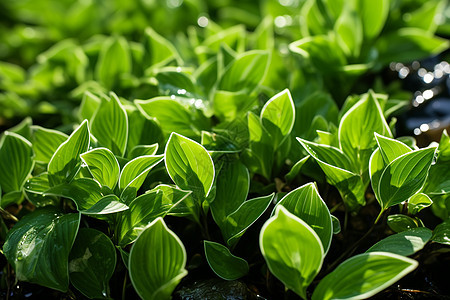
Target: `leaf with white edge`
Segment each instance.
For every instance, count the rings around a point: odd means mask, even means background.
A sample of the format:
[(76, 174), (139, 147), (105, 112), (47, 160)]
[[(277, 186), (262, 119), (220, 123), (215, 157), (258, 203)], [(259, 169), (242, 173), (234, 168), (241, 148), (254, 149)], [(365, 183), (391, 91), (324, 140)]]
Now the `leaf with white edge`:
[(315, 183), (308, 183), (286, 194), (276, 205), (281, 205), (290, 212), (307, 223), (316, 233), (319, 237), (323, 245), (325, 255), (328, 251), (330, 246), (333, 233), (333, 227), (331, 215), (325, 203), (319, 194)]
[(168, 214), (171, 209), (184, 199), (165, 197), (163, 192), (160, 190), (155, 190), (142, 195), (133, 200), (129, 205), (129, 210), (123, 212), (117, 226), (117, 234), (119, 241), (119, 245), (123, 247), (135, 241), (138, 236), (146, 226), (159, 217), (163, 217)]
[(398, 233), (401, 232), (412, 229), (413, 228), (418, 228), (419, 226), (416, 220), (406, 215), (400, 214), (396, 214), (392, 215), (389, 215), (387, 219), (387, 224), (391, 230)]
[(134, 147), (133, 148), (129, 153), (128, 156), (129, 159), (133, 159), (139, 157), (139, 156), (150, 155), (156, 155), (159, 145), (158, 143), (154, 143), (156, 144), (148, 145), (138, 145)]
[(359, 101), (348, 110), (342, 118), (339, 127), (339, 139), (340, 147), (345, 154), (351, 159), (353, 164), (361, 175), (365, 174), (369, 164), (369, 158), (377, 144), (374, 135), (375, 132), (387, 136), (393, 136), (386, 121), (380, 106), (372, 91), (367, 94), (363, 95)]
[(99, 200), (92, 206), (89, 208), (85, 210), (79, 211), (83, 214), (88, 215), (102, 215), (120, 212), (130, 209), (127, 205), (120, 201), (120, 200), (117, 196), (113, 195), (106, 195)]
[(222, 233), (226, 241), (228, 246), (232, 247), (238, 242), (240, 238), (245, 232), (266, 210), (272, 201), (275, 195), (274, 193), (269, 195), (251, 199), (244, 202), (241, 205), (236, 211), (229, 215), (227, 217), (225, 222), (221, 228)]
[(300, 172), (302, 168), (308, 160), (311, 157), (308, 155), (306, 156), (293, 165), (291, 169), (285, 176), (286, 181), (290, 182), (295, 179), (295, 178)]
[(38, 209), (22, 218), (8, 233), (3, 249), (5, 255), (9, 262), (14, 267), (16, 278), (19, 280), (34, 283), (64, 292), (68, 290), (69, 282), (68, 259), (70, 250), (74, 242), (78, 230), (80, 219), (80, 214), (63, 214), (54, 208), (47, 208)]
[(432, 232), (430, 229), (423, 227), (414, 228), (389, 236), (378, 242), (365, 252), (373, 252), (378, 251), (394, 253), (400, 255), (405, 256), (409, 256), (421, 250), (432, 237)]
[(22, 188), (27, 178), (30, 174), (34, 166), (33, 159), (34, 156), (31, 143), (20, 135), (6, 131), (0, 141), (0, 186), (4, 194), (11, 192), (20, 191)]
[(49, 129), (35, 125), (31, 127), (32, 135), (32, 139), (31, 139), (33, 150), (35, 154), (35, 162), (40, 163), (46, 164), (48, 163), (58, 147), (65, 141), (67, 140), (68, 136), (60, 131)]
[(440, 224), (436, 226), (436, 227), (433, 232), (432, 242), (433, 241), (442, 244), (450, 246), (450, 219), (447, 219), (447, 220)]
[(169, 185), (165, 184), (160, 184), (153, 189), (145, 193), (149, 193), (159, 191), (162, 193), (163, 201), (165, 203), (171, 203), (174, 205), (170, 208), (169, 215), (180, 216), (185, 216), (193, 213), (197, 211), (194, 207), (195, 207), (195, 201), (190, 196), (192, 193), (192, 191), (188, 191), (182, 190), (174, 186)]
[(57, 206), (58, 202), (55, 197), (44, 196), (45, 192), (50, 189), (49, 181), (48, 178), (48, 174), (45, 172), (33, 177), (32, 177), (26, 181), (24, 186), (24, 190), (26, 194), (26, 198), (37, 207), (42, 207), (48, 205), (53, 205)]
[(322, 279), (313, 294), (312, 300), (347, 299), (366, 299), (374, 295), (388, 287), (412, 271), (418, 266), (418, 262), (409, 258), (392, 253), (382, 252), (371, 252), (354, 256), (340, 264), (335, 270)]
[(100, 185), (94, 180), (90, 178), (80, 178), (74, 180), (70, 183), (63, 183), (59, 185), (55, 186), (44, 192), (43, 196), (55, 196), (64, 197), (70, 199), (74, 201), (79, 211), (84, 211), (89, 209), (99, 201), (103, 197)]
[(147, 155), (138, 157), (128, 162), (123, 168), (120, 175), (119, 180), (119, 189), (121, 193), (120, 197), (125, 203), (129, 203), (136, 195), (138, 190), (144, 182), (146, 177), (150, 170), (163, 160), (163, 155)]
[(306, 290), (320, 270), (323, 262), (324, 256), (323, 246), (319, 238), (313, 229), (302, 220), (292, 214), (281, 205), (275, 210), (275, 215), (265, 222), (260, 232), (259, 243), (261, 251), (271, 273), (281, 281), (287, 288), (292, 290), (301, 297), (306, 300), (307, 299)]
[(128, 117), (126, 112), (117, 95), (111, 92), (110, 95), (110, 99), (103, 97), (101, 104), (94, 116), (91, 125), (91, 132), (98, 139), (98, 144), (111, 150), (115, 155), (122, 156), (124, 155), (127, 143), (128, 135)]
[(408, 146), (400, 141), (380, 135), (377, 133), (375, 133), (375, 137), (381, 152), (384, 162), (386, 165), (392, 162), (396, 158), (404, 154), (408, 153), (412, 151)]
[(130, 252), (128, 268), (131, 281), (138, 295), (143, 299), (149, 300), (170, 299), (171, 294), (182, 278), (188, 274), (185, 268), (187, 257), (185, 248), (180, 239), (167, 227), (162, 218), (156, 218), (140, 235), (132, 247)]
[(285, 89), (268, 100), (262, 109), (260, 117), (262, 123), (273, 139), (274, 148), (278, 148), (291, 132), (294, 126), (295, 118), (295, 105), (291, 95), (288, 89)]
[(69, 257), (69, 266), (70, 282), (82, 293), (89, 298), (106, 298), (109, 294), (109, 281), (114, 273), (117, 257), (115, 248), (110, 238), (103, 233), (97, 230), (89, 228), (81, 228), (79, 231)]
[(379, 184), (381, 176), (383, 172), (387, 165), (385, 164), (380, 148), (377, 148), (372, 154), (369, 161), (369, 175), (371, 182), (372, 189), (374, 192), (376, 199), (380, 199), (379, 192)]
[(349, 158), (339, 149), (326, 145), (321, 145), (298, 138), (297, 139), (308, 153), (311, 156), (316, 160), (326, 176), (328, 182), (336, 187), (339, 191), (345, 203), (350, 210), (354, 210), (365, 204), (364, 194), (367, 186), (362, 182), (362, 177), (357, 174), (350, 171), (351, 165)]
[(102, 186), (106, 186), (113, 190), (117, 183), (119, 176), (120, 169), (119, 164), (115, 156), (109, 149), (105, 148), (96, 148), (80, 155), (82, 160), (87, 166), (94, 179), (98, 181)]
[(237, 57), (226, 69), (218, 82), (217, 90), (222, 90), (234, 92), (246, 89), (249, 93), (261, 83), (265, 76), (269, 65), (270, 58), (270, 54), (268, 51), (258, 50), (252, 50), (244, 53)]
[(425, 149), (416, 150), (403, 155), (392, 161), (384, 170), (380, 178), (378, 189), (378, 193), (379, 197), (378, 201), (383, 211), (389, 207), (405, 201), (419, 191), (423, 186), (426, 180), (435, 152), (436, 148), (423, 148)]
[(433, 203), (429, 196), (423, 193), (418, 193), (409, 198), (408, 201), (408, 212), (413, 215), (417, 214), (419, 212), (423, 209), (432, 205)]
[(227, 216), (236, 211), (242, 203), (246, 200), (250, 184), (250, 176), (246, 167), (239, 161), (232, 161), (234, 162), (225, 163), (218, 174), (216, 182), (216, 195), (214, 200), (210, 205), (213, 218), (220, 228), (226, 221)]
[(167, 171), (174, 183), (178, 185), (181, 189), (190, 190), (193, 192), (193, 196), (197, 201), (202, 202), (206, 199), (212, 188), (215, 175), (215, 170), (213, 160), (204, 147), (198, 143), (190, 139), (176, 133), (172, 133), (166, 145), (165, 152), (165, 162)]
[(48, 173), (50, 185), (53, 186), (65, 182), (70, 182), (78, 172), (81, 166), (81, 160), (80, 155), (88, 150), (90, 139), (87, 119), (81, 123), (81, 124), (69, 137), (69, 138), (58, 147), (48, 164)]
[(333, 234), (339, 234), (341, 231), (341, 227), (339, 219), (333, 215), (331, 215), (332, 222), (333, 228)]
[(204, 248), (206, 259), (209, 265), (216, 275), (225, 280), (235, 280), (240, 278), (244, 276), (248, 273), (249, 269), (248, 263), (243, 259), (239, 257), (233, 255), (228, 248), (218, 243), (204, 240)]

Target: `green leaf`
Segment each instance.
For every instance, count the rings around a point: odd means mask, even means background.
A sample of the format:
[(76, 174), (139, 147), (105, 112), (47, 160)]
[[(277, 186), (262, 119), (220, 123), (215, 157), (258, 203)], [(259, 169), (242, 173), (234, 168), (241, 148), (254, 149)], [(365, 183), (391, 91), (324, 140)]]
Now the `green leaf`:
[(388, 252), (404, 256), (409, 256), (421, 250), (432, 237), (432, 232), (430, 229), (424, 227), (414, 228), (389, 236), (378, 242), (365, 252), (375, 252), (377, 251)]
[(103, 43), (96, 66), (96, 77), (108, 90), (120, 84), (120, 79), (121, 75), (131, 72), (132, 65), (129, 46), (127, 40), (122, 37), (115, 36), (108, 39)]
[(359, 1), (360, 7), (360, 15), (363, 27), (364, 33), (365, 38), (370, 39), (377, 37), (383, 28), (387, 18), (389, 12), (390, 4), (390, 0), (378, 0), (366, 1), (362, 0), (364, 1)]
[(291, 95), (288, 89), (285, 89), (268, 100), (262, 109), (260, 117), (262, 123), (271, 136), (275, 148), (279, 147), (291, 132), (294, 126), (295, 118), (295, 106)]
[(341, 231), (341, 227), (339, 219), (333, 215), (331, 215), (332, 222), (333, 228), (333, 234), (339, 234)]
[(291, 170), (285, 175), (285, 179), (289, 182), (293, 181), (295, 178), (300, 172), (302, 168), (308, 160), (311, 157), (308, 155), (301, 159), (296, 163), (292, 166)]
[(129, 205), (129, 210), (123, 212), (117, 226), (117, 236), (119, 240), (119, 245), (123, 247), (135, 241), (139, 234), (143, 231), (145, 227), (159, 217), (163, 217), (175, 206), (185, 198), (181, 198), (170, 197), (168, 194), (164, 195), (162, 190), (157, 189), (136, 198)]
[(95, 113), (98, 109), (101, 104), (101, 99), (95, 95), (88, 91), (86, 91), (83, 95), (83, 97), (78, 111), (79, 119), (82, 120), (91, 120)]
[(336, 21), (334, 26), (334, 30), (336, 34), (336, 39), (338, 44), (345, 54), (349, 57), (359, 57), (363, 40), (363, 25), (361, 21), (360, 17), (354, 9), (347, 2), (342, 12)]
[(34, 166), (33, 159), (34, 156), (31, 143), (20, 135), (6, 131), (3, 135), (0, 142), (0, 186), (4, 194), (21, 190), (27, 178), (30, 174)]
[(154, 68), (166, 65), (171, 61), (174, 60), (180, 61), (181, 59), (176, 49), (169, 41), (149, 27), (144, 31), (145, 37), (146, 50), (144, 60), (144, 67), (147, 68), (151, 67)]
[(50, 189), (48, 177), (48, 173), (45, 172), (33, 177), (32, 177), (25, 182), (24, 189), (27, 199), (31, 202), (38, 207), (42, 207), (48, 205), (57, 205), (57, 202), (54, 197), (48, 197), (44, 196), (45, 192)]
[(113, 274), (115, 269), (117, 257), (115, 248), (108, 236), (97, 230), (89, 228), (82, 228), (79, 231), (73, 247), (70, 253), (69, 262), (70, 282), (81, 292), (88, 298), (106, 298), (109, 294), (109, 281)]
[(333, 233), (333, 226), (330, 213), (324, 201), (320, 196), (315, 183), (308, 183), (286, 194), (276, 205), (281, 205), (288, 211), (304, 221), (316, 232), (322, 243), (325, 255), (327, 253), (330, 247)]
[(192, 140), (176, 133), (172, 133), (166, 145), (165, 152), (165, 162), (167, 171), (174, 183), (178, 185), (181, 189), (190, 190), (193, 192), (193, 197), (198, 201), (203, 202), (210, 192), (213, 185), (215, 174), (214, 164), (211, 157), (203, 146)]
[(380, 197), (378, 200), (383, 211), (384, 210), (389, 207), (405, 201), (419, 191), (423, 186), (427, 177), (435, 152), (436, 148), (424, 148), (426, 149), (417, 150), (410, 152), (399, 157), (394, 160), (386, 167), (381, 176), (378, 188), (378, 193)]
[(424, 208), (431, 206), (433, 202), (426, 194), (420, 193), (418, 193), (409, 198), (408, 203), (408, 213), (414, 215), (416, 214)]
[(366, 299), (376, 294), (397, 281), (416, 268), (418, 265), (417, 261), (393, 253), (377, 252), (371, 252), (357, 255), (343, 262), (332, 272), (320, 281), (313, 294), (312, 300), (345, 299)]
[(281, 281), (287, 288), (292, 290), (301, 297), (306, 300), (307, 299), (306, 290), (313, 280), (321, 268), (323, 262), (324, 254), (322, 243), (313, 229), (302, 220), (289, 212), (281, 205), (277, 207), (274, 216), (269, 219), (262, 227), (259, 238), (260, 249), (271, 273)]
[(80, 220), (80, 214), (62, 214), (57, 210), (53, 208), (38, 209), (22, 218), (8, 233), (6, 241), (3, 247), (3, 251), (9, 262), (14, 268), (16, 277), (19, 280), (34, 283), (64, 292), (68, 290), (69, 281), (68, 258), (77, 233)]
[(128, 158), (132, 159), (136, 158), (140, 156), (151, 155), (155, 155), (158, 149), (159, 145), (160, 144), (154, 143), (156, 144), (148, 145), (139, 145), (135, 146), (130, 152), (129, 151)]
[(401, 232), (412, 229), (413, 228), (418, 228), (419, 226), (416, 221), (412, 218), (408, 216), (400, 214), (396, 214), (394, 215), (389, 215), (387, 220), (387, 224), (391, 230), (398, 233)]
[(91, 126), (91, 132), (98, 139), (98, 144), (111, 150), (115, 155), (122, 156), (124, 155), (126, 148), (128, 136), (128, 118), (126, 112), (119, 99), (112, 91), (110, 100), (102, 97), (102, 103), (94, 115)]
[(442, 223), (436, 226), (436, 227), (433, 232), (432, 241), (442, 244), (446, 245), (450, 245), (450, 219), (447, 219)]
[(48, 173), (50, 185), (53, 186), (65, 182), (70, 182), (78, 172), (81, 166), (81, 160), (80, 155), (88, 150), (90, 139), (87, 119), (81, 123), (81, 124), (69, 137), (69, 138), (58, 147), (48, 164)]
[(195, 137), (200, 136), (202, 130), (210, 126), (207, 121), (205, 122), (204, 117), (198, 117), (199, 112), (194, 113), (179, 102), (169, 97), (163, 97), (158, 97), (147, 100), (135, 100), (134, 102), (143, 115), (147, 118), (157, 120), (163, 131), (166, 135), (175, 132), (190, 137)]
[(244, 53), (238, 56), (238, 58), (229, 65), (220, 79), (218, 83), (217, 89), (234, 92), (245, 90), (251, 92), (261, 83), (265, 76), (270, 60), (270, 55), (268, 51), (258, 50), (252, 50)]
[(67, 140), (68, 136), (60, 131), (48, 129), (35, 125), (31, 127), (32, 133), (32, 139), (31, 139), (33, 150), (35, 154), (35, 161), (39, 163), (47, 164), (57, 149), (63, 142)]
[(438, 37), (422, 29), (405, 27), (384, 36), (377, 40), (376, 47), (379, 52), (379, 59), (382, 64), (388, 64), (393, 61), (400, 62), (409, 62), (442, 52), (449, 47), (449, 43), (448, 39)]
[(231, 253), (228, 248), (218, 243), (213, 242), (204, 240), (204, 248), (206, 259), (209, 265), (216, 275), (225, 280), (235, 280), (240, 278), (244, 276), (248, 273), (249, 269), (248, 263), (243, 259), (232, 254)]
[(228, 246), (234, 246), (238, 242), (240, 238), (245, 232), (266, 210), (272, 201), (274, 197), (274, 192), (272, 194), (248, 200), (242, 203), (240, 207), (236, 211), (231, 214), (227, 216), (225, 223), (221, 228), (222, 233), (226, 241)]
[(147, 175), (153, 167), (160, 163), (163, 159), (163, 155), (147, 155), (138, 157), (128, 162), (123, 168), (119, 178), (119, 189), (121, 193), (120, 197), (125, 203), (129, 203), (136, 196), (137, 192), (141, 186), (144, 182)]
[(382, 157), (385, 164), (387, 165), (393, 161), (393, 160), (402, 155), (408, 153), (412, 151), (408, 146), (400, 141), (380, 135), (377, 133), (375, 133), (375, 137), (381, 152)]
[[(153, 145), (157, 143), (162, 146), (165, 141), (162, 130), (155, 120), (150, 120), (143, 115), (137, 107), (131, 111), (128, 106), (127, 108), (128, 120), (129, 124), (128, 126), (129, 130), (127, 146), (127, 158), (134, 158), (131, 153), (135, 147), (144, 145), (148, 146)], [(149, 155), (148, 153), (145, 155)]]
[(179, 189), (174, 186), (169, 185), (165, 184), (160, 184), (153, 189), (147, 192), (148, 193), (155, 192), (153, 191), (158, 191), (162, 192), (163, 203), (171, 203), (174, 205), (170, 208), (169, 215), (180, 216), (184, 216), (192, 214), (197, 212), (196, 206), (196, 202), (190, 196), (192, 193), (192, 191), (186, 191)]
[(213, 98), (213, 106), (214, 114), (220, 119), (226, 121), (231, 121), (245, 114), (251, 107), (255, 102), (256, 98), (251, 96), (245, 91), (233, 91), (215, 90)]
[(124, 211), (130, 209), (127, 205), (120, 201), (120, 200), (117, 196), (113, 195), (106, 195), (99, 200), (93, 205), (89, 208), (80, 212), (86, 215), (101, 215), (115, 213)]
[(231, 162), (226, 162), (222, 167), (216, 179), (216, 195), (214, 200), (210, 206), (212, 215), (216, 223), (221, 227), (223, 226), (226, 221), (227, 216), (236, 211), (242, 204), (246, 200), (250, 183), (250, 176), (246, 167), (239, 161), (235, 161)]
[[(158, 218), (145, 229), (131, 248), (128, 267), (131, 281), (136, 291), (141, 298), (148, 300), (170, 299), (171, 294), (182, 278), (188, 274), (185, 269), (186, 261), (186, 251), (180, 239), (172, 231), (168, 229), (162, 218)], [(147, 250), (152, 249), (152, 251)]]
[(118, 180), (119, 176), (120, 169), (119, 164), (113, 153), (109, 149), (105, 148), (96, 148), (80, 155), (82, 160), (87, 166), (94, 179), (98, 181), (102, 186), (106, 186), (113, 190)]
[(380, 199), (379, 190), (379, 184), (381, 176), (386, 166), (383, 157), (381, 153), (380, 148), (377, 148), (372, 154), (369, 161), (369, 175), (371, 182), (372, 190), (373, 190), (376, 197), (376, 199)]
[(339, 139), (340, 147), (345, 154), (352, 159), (353, 163), (357, 169), (359, 174), (365, 174), (369, 164), (369, 158), (377, 144), (373, 133), (378, 133), (384, 135), (392, 136), (388, 125), (385, 120), (380, 106), (373, 92), (366, 94), (349, 110), (345, 114), (342, 118), (339, 127)]
[(64, 197), (70, 199), (74, 201), (76, 205), (78, 210), (81, 212), (85, 211), (89, 209), (99, 201), (103, 196), (101, 190), (101, 186), (94, 180), (90, 178), (81, 178), (73, 180), (71, 183), (63, 183), (59, 185), (55, 186), (44, 192), (43, 196), (55, 196)]

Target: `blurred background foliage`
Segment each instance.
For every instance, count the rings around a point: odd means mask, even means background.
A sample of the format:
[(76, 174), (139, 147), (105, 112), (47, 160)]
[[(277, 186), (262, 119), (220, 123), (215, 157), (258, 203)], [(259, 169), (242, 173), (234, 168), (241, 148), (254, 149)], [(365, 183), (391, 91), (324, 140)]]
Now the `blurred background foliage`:
[[(34, 123), (49, 127), (69, 126), (83, 117), (83, 110), (96, 103), (95, 97), (113, 90), (124, 102), (161, 96), (177, 96), (184, 105), (193, 105), (207, 116), (215, 115), (222, 121), (232, 119), (252, 108), (258, 110), (269, 97), (285, 88), (290, 88), (298, 109), (317, 100), (322, 108), (313, 109), (314, 115), (333, 116), (336, 109), (331, 101), (341, 107), (348, 95), (364, 93), (370, 88), (390, 94), (393, 100), (388, 106), (393, 113), (409, 105), (412, 95), (398, 84), (385, 79), (385, 71), (391, 62), (409, 63), (447, 50), (450, 31), (450, 7), (447, 0), (379, 0), (375, 1), (355, 0), (350, 1), (338, 0), (143, 0), (126, 1), (120, 0), (16, 0), (0, 2), (0, 124), (2, 131), (16, 124), (26, 116), (33, 116)], [(257, 59), (242, 59), (241, 69), (252, 63), (256, 66), (247, 68), (250, 73), (264, 72), (263, 80), (250, 88), (247, 81), (242, 88), (229, 89), (221, 78), (230, 63), (247, 54), (251, 50), (263, 50), (269, 54), (268, 65), (257, 70), (256, 65), (265, 65)], [(224, 116), (224, 110), (230, 110), (226, 103), (234, 103), (231, 116)], [(250, 98), (241, 108), (234, 105), (243, 98)], [(305, 116), (311, 125), (312, 117)]]

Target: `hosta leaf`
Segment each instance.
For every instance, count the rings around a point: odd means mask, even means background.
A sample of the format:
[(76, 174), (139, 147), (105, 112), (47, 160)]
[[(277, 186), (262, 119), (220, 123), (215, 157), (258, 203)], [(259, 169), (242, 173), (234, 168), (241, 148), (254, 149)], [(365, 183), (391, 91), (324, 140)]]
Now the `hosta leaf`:
[(148, 68), (151, 67), (155, 68), (156, 67), (165, 65), (169, 62), (175, 59), (180, 60), (179, 54), (174, 46), (167, 40), (162, 36), (149, 27), (145, 29), (146, 49), (146, 55), (144, 59), (144, 67)]
[(383, 210), (389, 207), (405, 201), (420, 190), (425, 182), (432, 162), (436, 148), (424, 148), (426, 149), (417, 150), (410, 152), (399, 157), (393, 161), (386, 167), (381, 176), (378, 188), (378, 193), (380, 197), (378, 200)]
[(370, 92), (361, 98), (342, 118), (339, 127), (339, 141), (342, 151), (350, 157), (357, 168), (360, 174), (364, 174), (368, 168), (370, 155), (377, 144), (374, 135), (375, 132), (383, 135), (392, 136), (391, 132), (373, 92)]
[(30, 174), (34, 165), (33, 160), (33, 156), (34, 156), (31, 143), (20, 135), (6, 131), (0, 141), (0, 185), (3, 193), (7, 193), (21, 190), (27, 178)]
[(117, 257), (115, 248), (108, 236), (97, 230), (89, 228), (82, 228), (79, 231), (73, 247), (70, 253), (69, 262), (70, 282), (82, 293), (89, 298), (106, 298), (109, 294), (109, 281), (113, 274), (115, 269)]
[(91, 133), (97, 138), (99, 145), (103, 146), (111, 150), (115, 155), (122, 156), (125, 152), (128, 136), (128, 118), (126, 112), (119, 99), (114, 93), (111, 93), (110, 101), (105, 98), (102, 98), (102, 103), (94, 115), (91, 126)]
[(433, 202), (430, 198), (430, 197), (425, 194), (421, 193), (417, 193), (410, 198), (408, 200), (408, 213), (414, 215), (416, 214), (423, 209), (432, 205), (434, 203)]
[(144, 182), (145, 179), (150, 170), (163, 160), (163, 155), (149, 155), (138, 157), (128, 162), (123, 168), (119, 178), (119, 188), (121, 192), (121, 198), (125, 203), (129, 203), (136, 195), (138, 190)]
[(326, 255), (330, 246), (333, 233), (333, 226), (330, 213), (325, 203), (319, 194), (316, 185), (313, 183), (309, 183), (298, 188), (290, 192), (281, 199), (276, 205), (281, 205), (290, 212), (307, 223), (314, 230), (321, 240)]
[(196, 208), (196, 202), (190, 196), (192, 193), (192, 191), (186, 191), (179, 189), (174, 186), (164, 184), (160, 184), (153, 189), (147, 192), (148, 193), (155, 192), (153, 191), (158, 191), (162, 192), (163, 203), (171, 203), (174, 205), (170, 209), (169, 214), (177, 216), (184, 216), (192, 214), (198, 211)]
[(359, 1), (360, 5), (360, 15), (363, 27), (364, 34), (365, 38), (369, 39), (374, 38), (380, 33), (384, 26), (387, 17), (389, 12), (390, 2), (389, 0), (374, 0), (372, 1)]
[(48, 205), (56, 205), (57, 202), (55, 197), (50, 197), (42, 195), (50, 188), (48, 177), (48, 173), (44, 172), (27, 180), (24, 186), (24, 190), (26, 194), (27, 199), (37, 207), (42, 207)]
[(432, 232), (430, 229), (424, 227), (414, 228), (389, 236), (378, 242), (365, 252), (374, 252), (378, 251), (394, 253), (400, 255), (404, 256), (408, 256), (420, 251), (431, 238), (432, 236)]
[(446, 245), (450, 245), (450, 219), (447, 219), (447, 220), (440, 224), (436, 226), (436, 227), (433, 232), (432, 240), (435, 242)]
[(222, 90), (234, 92), (246, 89), (245, 90), (250, 92), (257, 87), (264, 78), (270, 61), (270, 56), (268, 51), (258, 50), (252, 50), (254, 51), (249, 51), (242, 54), (233, 62), (228, 66), (218, 83), (218, 90)]
[(207, 197), (211, 190), (215, 175), (214, 164), (211, 157), (203, 146), (192, 140), (176, 133), (172, 133), (167, 143), (165, 151), (165, 162), (167, 171), (174, 183), (183, 189), (193, 191), (193, 197), (198, 201), (202, 201)]
[(203, 118), (196, 118), (196, 114), (189, 110), (179, 102), (169, 97), (157, 97), (149, 100), (136, 100), (134, 102), (143, 115), (150, 119), (156, 119), (164, 132), (167, 135), (174, 132), (190, 137), (198, 137), (203, 129), (207, 129), (208, 125)]
[(188, 274), (185, 269), (186, 261), (186, 251), (180, 239), (172, 231), (168, 229), (162, 218), (158, 218), (145, 229), (131, 248), (128, 267), (131, 281), (139, 296), (143, 299), (149, 300), (170, 299), (171, 294), (182, 278)]
[(158, 149), (159, 145), (160, 144), (154, 143), (156, 144), (148, 145), (139, 145), (135, 146), (130, 152), (129, 151), (128, 158), (132, 159), (136, 158), (140, 156), (149, 155), (155, 155)]
[(3, 252), (15, 271), (16, 279), (23, 281), (27, 281), (64, 292), (68, 289), (69, 282), (68, 259), (70, 250), (74, 242), (77, 233), (80, 220), (80, 214), (68, 214), (64, 215), (54, 208), (44, 208), (38, 209), (22, 218), (8, 233), (6, 241), (3, 248)]
[(381, 153), (380, 148), (377, 148), (372, 154), (369, 161), (369, 175), (371, 182), (372, 189), (377, 199), (380, 199), (379, 193), (379, 189), (378, 189), (381, 176), (386, 166), (386, 164)]
[(245, 201), (236, 211), (229, 215), (228, 215), (224, 224), (221, 228), (222, 233), (226, 241), (228, 246), (232, 246), (236, 244), (240, 238), (245, 232), (266, 210), (272, 201), (275, 194), (270, 195), (256, 198)]
[(48, 129), (35, 125), (31, 127), (32, 133), (32, 142), (33, 150), (35, 154), (35, 161), (39, 163), (47, 164), (48, 163), (58, 147), (65, 141), (67, 140), (68, 136), (60, 131)]
[(228, 248), (218, 243), (213, 242), (204, 240), (204, 249), (206, 258), (209, 265), (216, 275), (226, 280), (234, 280), (238, 279), (242, 277), (248, 273), (249, 269), (248, 263), (243, 259), (232, 254), (231, 253)]
[(272, 137), (275, 148), (279, 147), (285, 139), (291, 132), (294, 126), (295, 118), (295, 106), (291, 95), (288, 89), (285, 89), (268, 100), (262, 109), (260, 117), (263, 125)]
[(302, 168), (311, 156), (307, 155), (292, 166), (291, 170), (285, 175), (285, 179), (289, 182), (295, 179), (295, 178), (300, 172)]
[(125, 38), (116, 36), (108, 39), (103, 43), (96, 66), (96, 76), (101, 83), (108, 89), (110, 89), (120, 84), (120, 76), (123, 74), (130, 73), (132, 68), (131, 61), (130, 51), (128, 43)]
[(387, 224), (391, 230), (398, 233), (401, 232), (415, 228), (419, 227), (419, 226), (416, 221), (412, 218), (408, 216), (400, 214), (397, 214), (393, 215), (389, 215), (387, 219)]
[(127, 205), (120, 201), (120, 200), (117, 196), (113, 195), (106, 195), (96, 202), (94, 205), (87, 209), (79, 212), (88, 215), (101, 215), (114, 213), (121, 212), (130, 208)]
[(359, 16), (356, 11), (350, 8), (350, 4), (344, 8), (342, 12), (336, 21), (334, 28), (334, 30), (336, 33), (336, 39), (340, 47), (346, 55), (348, 57), (357, 57), (360, 55), (361, 47), (363, 40), (363, 25)]
[(240, 91), (234, 92), (221, 90), (217, 90), (214, 92), (213, 105), (214, 113), (219, 119), (227, 121), (231, 121), (242, 115), (244, 115), (255, 102), (255, 98), (251, 96), (245, 91)]
[[(138, 108), (134, 108), (131, 112), (127, 106), (128, 121), (129, 123), (128, 128), (132, 130), (129, 130), (127, 146), (127, 158), (131, 159), (137, 157), (137, 156), (132, 157), (131, 153), (135, 147), (142, 146), (151, 146), (158, 142), (161, 146), (164, 142), (164, 135), (160, 127), (155, 120), (150, 120), (141, 113)], [(149, 153), (145, 154), (149, 156)]]
[(85, 120), (83, 119), (91, 120), (101, 103), (101, 99), (88, 91), (86, 91), (83, 95), (82, 101), (79, 108), (78, 113), (80, 120)]
[(129, 204), (129, 210), (122, 213), (117, 228), (117, 234), (119, 241), (119, 245), (123, 247), (130, 243), (134, 242), (138, 236), (144, 229), (149, 224), (154, 221), (158, 217), (164, 217), (177, 203), (185, 198), (172, 198), (167, 196), (160, 190), (155, 190), (138, 197)]
[(65, 182), (70, 182), (78, 172), (81, 166), (81, 160), (80, 155), (88, 150), (90, 139), (87, 119), (81, 123), (81, 124), (69, 137), (69, 138), (58, 147), (48, 164), (48, 173), (50, 185), (53, 186)]
[(391, 285), (415, 269), (418, 265), (417, 261), (393, 253), (377, 252), (371, 252), (357, 255), (345, 261), (341, 264), (332, 272), (320, 281), (313, 294), (312, 299), (315, 300), (341, 299), (366, 299), (376, 294), (387, 287)]
[(380, 149), (383, 160), (386, 165), (392, 162), (396, 158), (404, 154), (408, 153), (412, 151), (408, 146), (400, 141), (380, 135), (377, 133), (375, 133), (375, 137), (377, 142)]
[(103, 196), (102, 194), (100, 185), (94, 180), (90, 178), (81, 178), (73, 180), (71, 183), (63, 183), (59, 185), (55, 186), (44, 192), (44, 196), (56, 196), (63, 197), (71, 199), (76, 203), (77, 209), (81, 212), (87, 210), (97, 203)]
[(297, 294), (306, 300), (307, 299), (306, 290), (321, 268), (324, 256), (323, 246), (315, 231), (302, 220), (290, 213), (281, 205), (277, 207), (274, 216), (269, 219), (263, 226), (261, 230), (259, 240), (260, 248), (270, 271), (276, 277), (289, 289), (293, 290)]
[(119, 177), (119, 173), (120, 169), (119, 164), (113, 153), (109, 149), (105, 148), (97, 148), (81, 154), (81, 158), (87, 166), (94, 179), (98, 181), (101, 185), (109, 187), (110, 189), (114, 189)]
[(245, 200), (246, 200), (250, 183), (250, 176), (246, 167), (239, 161), (232, 161), (234, 162), (225, 163), (218, 174), (216, 184), (216, 195), (214, 200), (210, 205), (213, 218), (220, 228), (225, 223), (227, 216), (236, 211)]
[(341, 231), (341, 227), (339, 219), (333, 215), (331, 215), (332, 222), (333, 228), (333, 234), (339, 234)]

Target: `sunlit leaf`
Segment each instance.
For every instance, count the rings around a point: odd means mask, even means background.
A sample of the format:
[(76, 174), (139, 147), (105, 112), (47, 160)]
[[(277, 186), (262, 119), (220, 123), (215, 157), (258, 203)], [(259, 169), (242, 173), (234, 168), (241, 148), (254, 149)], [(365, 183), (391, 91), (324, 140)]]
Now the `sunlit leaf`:
[(387, 224), (389, 227), (391, 229), (395, 232), (399, 233), (410, 229), (419, 227), (418, 223), (412, 218), (406, 215), (400, 214), (397, 214), (393, 215), (389, 215), (387, 219)]
[(440, 224), (436, 226), (436, 227), (433, 232), (432, 241), (442, 244), (446, 245), (450, 245), (450, 219), (447, 219), (447, 220)]
[(213, 242), (204, 240), (204, 249), (206, 258), (208, 263), (211, 268), (217, 275), (223, 279), (228, 280), (234, 280), (238, 279), (242, 277), (248, 273), (249, 269), (248, 263), (243, 259), (239, 257), (232, 255), (228, 248), (218, 243)]
[(114, 189), (119, 177), (119, 164), (113, 153), (109, 149), (105, 148), (97, 148), (81, 154), (81, 158), (87, 166), (94, 179), (98, 181), (102, 185), (109, 187), (110, 189)]
[(60, 131), (49, 129), (35, 125), (31, 127), (32, 133), (32, 142), (33, 150), (35, 154), (35, 162), (47, 164), (57, 149), (63, 142), (67, 140), (68, 136)]

